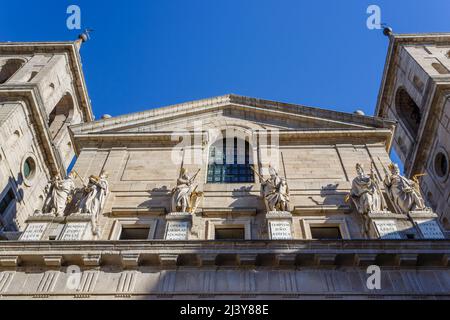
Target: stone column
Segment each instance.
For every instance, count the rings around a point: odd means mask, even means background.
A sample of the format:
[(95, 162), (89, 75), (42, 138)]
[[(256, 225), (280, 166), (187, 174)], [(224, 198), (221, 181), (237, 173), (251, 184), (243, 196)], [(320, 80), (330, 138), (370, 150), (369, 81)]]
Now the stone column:
[(266, 216), (269, 238), (274, 240), (285, 239), (293, 239), (292, 222), (292, 213), (285, 211), (268, 211)]

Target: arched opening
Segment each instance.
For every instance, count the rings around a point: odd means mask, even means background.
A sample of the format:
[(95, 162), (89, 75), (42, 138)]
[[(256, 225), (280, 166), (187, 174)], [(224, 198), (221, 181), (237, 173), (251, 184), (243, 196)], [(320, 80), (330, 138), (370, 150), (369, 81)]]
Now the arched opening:
[(22, 168), (23, 175), (26, 179), (30, 179), (29, 180), (33, 178), (36, 171), (36, 164), (33, 158), (31, 157), (29, 157), (24, 161), (23, 166), (23, 170)]
[(421, 119), (421, 112), (418, 106), (406, 91), (404, 88), (399, 88), (396, 94), (395, 100), (396, 110), (399, 117), (401, 121), (414, 139), (416, 138), (418, 130), (420, 125)]
[(38, 73), (37, 71), (32, 71), (30, 75), (29, 76), (28, 80), (26, 81), (28, 82), (32, 81), (34, 78)]
[(435, 155), (434, 160), (434, 169), (437, 176), (441, 178), (445, 178), (446, 177), (448, 173), (449, 165), (447, 156), (444, 152), (440, 151)]
[(445, 230), (450, 230), (450, 223), (448, 218), (446, 217), (444, 217), (443, 220), (443, 226)]
[(450, 73), (448, 69), (440, 63), (432, 63), (433, 68), (440, 74), (448, 74)]
[(50, 131), (51, 137), (55, 138), (64, 126), (65, 124), (70, 122), (73, 113), (74, 107), (73, 99), (69, 93), (65, 94), (56, 105), (51, 112), (49, 116), (49, 121), (48, 123)]
[(9, 59), (0, 64), (0, 84), (4, 83), (11, 77), (21, 68), (24, 63), (24, 61), (20, 59)]
[(207, 183), (254, 183), (253, 163), (251, 153), (250, 145), (248, 141), (235, 137), (233, 138), (226, 138), (218, 140), (210, 147), (209, 156), (207, 178)]

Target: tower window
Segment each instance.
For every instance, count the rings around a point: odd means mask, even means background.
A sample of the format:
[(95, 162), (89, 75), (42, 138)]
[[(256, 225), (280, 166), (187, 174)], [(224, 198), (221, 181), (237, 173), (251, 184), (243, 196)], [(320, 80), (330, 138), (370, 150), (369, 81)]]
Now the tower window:
[(31, 73), (29, 77), (28, 82), (32, 81), (34, 77), (39, 73), (35, 71), (31, 72)]
[(245, 183), (254, 182), (254, 174), (252, 168), (250, 153), (250, 144), (246, 141), (240, 140), (235, 137), (234, 139), (223, 139), (218, 141), (211, 146), (209, 154), (209, 160), (207, 176), (207, 183)]
[(435, 172), (438, 176), (442, 178), (446, 176), (448, 172), (448, 168), (449, 166), (447, 156), (442, 152), (438, 152), (435, 157), (434, 160), (434, 168)]
[(419, 128), (421, 120), (421, 112), (418, 106), (406, 91), (405, 89), (401, 88), (396, 92), (395, 102), (396, 110), (399, 117), (401, 121), (404, 125), (406, 129), (415, 140)]
[(71, 95), (67, 93), (65, 96), (63, 96), (53, 109), (50, 114), (48, 123), (52, 139), (56, 137), (63, 127), (68, 125), (71, 119), (73, 113), (74, 107), (74, 103)]
[(23, 170), (24, 177), (28, 179), (32, 177), (34, 173), (35, 169), (35, 164), (34, 160), (30, 157), (28, 157), (24, 163)]
[(24, 63), (24, 61), (20, 59), (10, 59), (5, 61), (4, 60), (3, 65), (0, 61), (0, 84), (4, 83), (10, 78), (21, 68)]
[(448, 74), (450, 73), (449, 70), (440, 63), (432, 63), (433, 68), (440, 74)]

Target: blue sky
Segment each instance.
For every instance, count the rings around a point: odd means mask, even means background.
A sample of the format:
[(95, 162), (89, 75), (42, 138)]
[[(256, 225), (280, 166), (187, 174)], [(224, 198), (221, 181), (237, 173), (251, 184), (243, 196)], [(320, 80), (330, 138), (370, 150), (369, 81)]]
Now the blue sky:
[(406, 33), (450, 31), (450, 0), (427, 0), (366, 1), (362, 0), (329, 1), (208, 0), (176, 1), (47, 1), (13, 1), (1, 0), (0, 15), (0, 41), (55, 41), (75, 39), (80, 31), (66, 29), (67, 6), (75, 4), (81, 7), (81, 27), (94, 29), (91, 40), (81, 50), (85, 76), (95, 115), (98, 119), (104, 113), (118, 115), (201, 98), (232, 93), (351, 112), (359, 108), (371, 116), (374, 110), (389, 41), (380, 30), (369, 30), (366, 26), (367, 8), (371, 3), (381, 7), (381, 20), (391, 25), (396, 33)]

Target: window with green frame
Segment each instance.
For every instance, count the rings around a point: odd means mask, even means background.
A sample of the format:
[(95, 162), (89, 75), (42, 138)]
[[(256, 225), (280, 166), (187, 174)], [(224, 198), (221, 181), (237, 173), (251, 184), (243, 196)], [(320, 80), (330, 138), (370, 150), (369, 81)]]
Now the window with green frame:
[[(236, 137), (233, 139), (224, 139), (212, 145), (209, 152), (209, 160), (207, 176), (207, 183), (250, 183), (254, 182), (253, 164), (251, 163), (250, 148), (248, 141), (239, 141)], [(231, 146), (227, 146), (227, 142), (232, 144)]]

